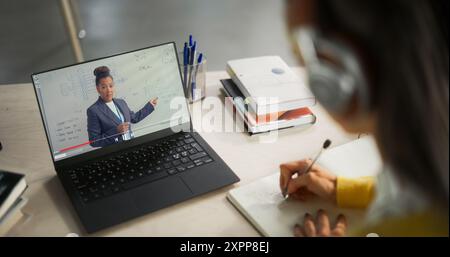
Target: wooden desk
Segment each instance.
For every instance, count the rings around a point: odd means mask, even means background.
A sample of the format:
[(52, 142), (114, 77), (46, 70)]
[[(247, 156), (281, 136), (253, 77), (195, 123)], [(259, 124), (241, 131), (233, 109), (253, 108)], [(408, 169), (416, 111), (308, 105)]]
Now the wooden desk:
[[(279, 131), (277, 140), (270, 143), (260, 143), (267, 135), (257, 135), (250, 137), (247, 133), (213, 132), (199, 132), (203, 137), (241, 179), (239, 183), (146, 215), (141, 217), (93, 234), (95, 236), (259, 236), (257, 232), (226, 199), (226, 192), (232, 188), (247, 184), (255, 180), (279, 171), (279, 163), (309, 157), (316, 153), (326, 138), (332, 139), (333, 147), (356, 139), (356, 135), (347, 134), (337, 126), (319, 105), (311, 108), (318, 118), (316, 124), (305, 128), (292, 128)], [(0, 169), (24, 173), (29, 186), (24, 195), (30, 200), (24, 208), (27, 217), (10, 231), (10, 236), (64, 236), (70, 233), (86, 235), (72, 206), (55, 173), (33, 89), (31, 84), (0, 85), (0, 140), (4, 146), (0, 154)], [(225, 71), (207, 73), (207, 96), (218, 96), (222, 98), (219, 79), (229, 78)], [(201, 118), (192, 116), (194, 128), (201, 128)], [(200, 107), (201, 102), (196, 102), (191, 108)], [(225, 110), (225, 115), (233, 115)], [(300, 73), (300, 69), (295, 70)]]

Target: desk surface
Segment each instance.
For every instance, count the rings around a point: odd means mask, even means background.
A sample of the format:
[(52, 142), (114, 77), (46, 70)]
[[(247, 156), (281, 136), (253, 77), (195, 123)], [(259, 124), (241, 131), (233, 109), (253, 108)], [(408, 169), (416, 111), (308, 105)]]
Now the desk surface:
[[(312, 126), (286, 129), (278, 132), (278, 138), (274, 142), (268, 134), (250, 136), (244, 132), (206, 132), (200, 130), (202, 122), (199, 116), (192, 115), (194, 128), (200, 131), (201, 135), (241, 179), (239, 183), (218, 190), (101, 231), (91, 235), (100, 236), (259, 236), (257, 232), (226, 199), (226, 192), (234, 187), (242, 186), (262, 177), (278, 172), (280, 163), (313, 156), (326, 138), (332, 139), (333, 147), (356, 139), (356, 135), (346, 134), (324, 111), (320, 106), (315, 106), (311, 109), (317, 116), (317, 123)], [(0, 169), (24, 173), (29, 187), (25, 193), (29, 201), (23, 210), (27, 217), (8, 233), (12, 236), (64, 236), (69, 233), (86, 234), (54, 170), (34, 91), (31, 84), (0, 85), (0, 140), (4, 146), (0, 154)], [(223, 98), (219, 79), (228, 78), (227, 72), (207, 72), (207, 96), (219, 96)], [(190, 108), (202, 108), (201, 102), (196, 102)], [(232, 113), (224, 110), (225, 114), (231, 117)], [(302, 73), (301, 69), (295, 68), (296, 72)]]

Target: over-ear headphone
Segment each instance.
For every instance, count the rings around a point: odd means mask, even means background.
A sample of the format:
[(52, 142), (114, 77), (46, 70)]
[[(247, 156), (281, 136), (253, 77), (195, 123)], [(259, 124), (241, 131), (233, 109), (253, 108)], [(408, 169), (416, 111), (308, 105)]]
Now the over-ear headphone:
[[(324, 38), (319, 37), (316, 30), (307, 27), (297, 30), (296, 35), (297, 43), (305, 64), (310, 89), (315, 96), (318, 102), (326, 108), (328, 112), (337, 115), (345, 115), (348, 111), (355, 96), (358, 106), (358, 115), (364, 115), (370, 110), (370, 94), (367, 81), (356, 55), (350, 48), (339, 42), (332, 42)], [(318, 53), (329, 57), (327, 58), (320, 57)]]

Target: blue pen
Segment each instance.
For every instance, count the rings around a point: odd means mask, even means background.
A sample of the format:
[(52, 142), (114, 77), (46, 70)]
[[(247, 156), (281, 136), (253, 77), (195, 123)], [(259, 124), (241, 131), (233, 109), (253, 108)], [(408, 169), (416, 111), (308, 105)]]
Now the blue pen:
[(192, 82), (192, 91), (193, 101), (194, 99), (194, 93), (196, 86), (196, 78), (198, 71), (198, 67), (201, 63), (202, 61), (203, 55), (204, 54), (200, 53), (198, 58), (197, 63), (195, 67), (195, 69)]
[(197, 64), (200, 64), (202, 61), (203, 55), (201, 52), (198, 58)]
[(187, 90), (190, 82), (191, 66), (191, 61), (192, 43), (192, 39), (193, 39), (192, 35), (189, 35), (187, 46), (187, 56), (186, 61), (187, 59), (186, 67), (185, 86)]
[(196, 49), (196, 42), (195, 40), (191, 48), (190, 49), (189, 63), (189, 67), (188, 84), (186, 85), (191, 85), (192, 81), (192, 77), (193, 67), (195, 61)]
[(186, 89), (187, 87), (187, 77), (189, 57), (188, 47), (186, 42), (184, 43), (183, 56), (183, 69), (184, 67), (183, 85)]
[(188, 64), (192, 65), (194, 64), (196, 52), (196, 41), (194, 41), (194, 42), (191, 49), (190, 63)]

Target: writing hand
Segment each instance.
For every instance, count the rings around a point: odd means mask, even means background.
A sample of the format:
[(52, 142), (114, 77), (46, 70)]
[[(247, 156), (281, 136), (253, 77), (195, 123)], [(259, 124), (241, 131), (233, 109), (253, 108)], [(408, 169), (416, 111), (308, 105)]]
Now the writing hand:
[[(280, 187), (282, 191), (287, 187), (287, 194), (296, 200), (305, 201), (312, 197), (317, 196), (335, 203), (336, 201), (336, 187), (337, 177), (333, 174), (318, 165), (313, 165), (308, 173), (304, 174), (303, 173), (311, 163), (311, 160), (303, 160), (282, 164), (280, 166)], [(298, 177), (292, 177), (297, 173)]]

